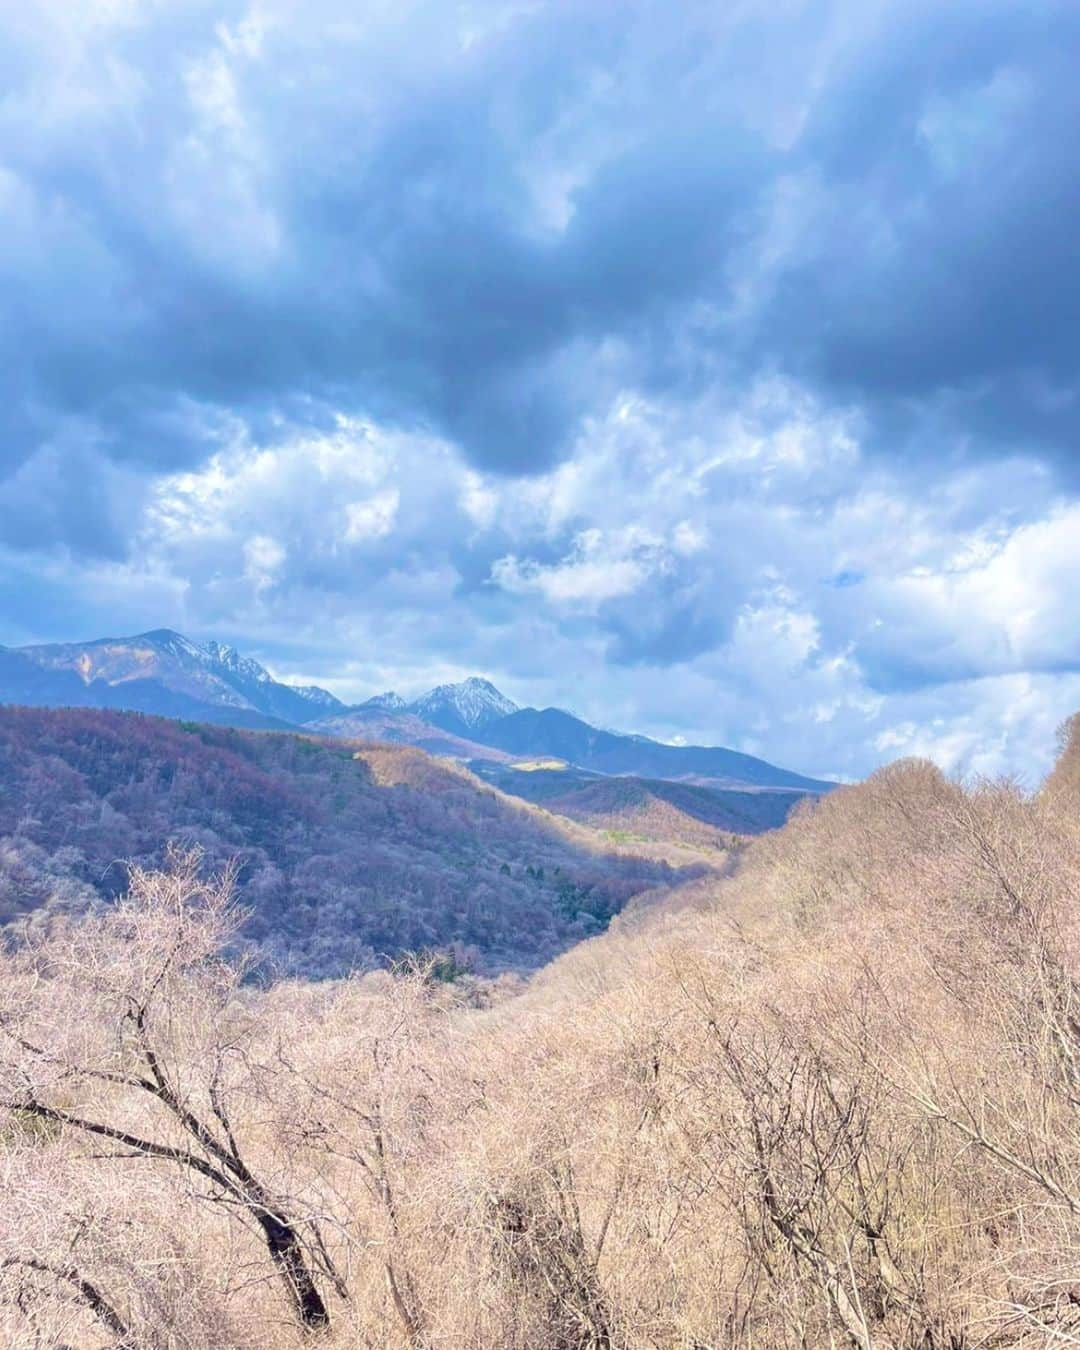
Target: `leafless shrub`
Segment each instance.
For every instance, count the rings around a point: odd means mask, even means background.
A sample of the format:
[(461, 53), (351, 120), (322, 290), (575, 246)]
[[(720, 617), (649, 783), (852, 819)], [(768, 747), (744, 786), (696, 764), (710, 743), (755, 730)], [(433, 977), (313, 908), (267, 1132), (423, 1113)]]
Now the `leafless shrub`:
[(696, 883), (675, 904), (647, 906), (566, 955), (513, 996), (490, 998), (430, 979), (420, 967), (332, 983), (251, 988), (221, 952), (234, 928), (227, 878), (208, 883), (188, 855), (163, 874), (135, 873), (130, 897), (78, 928), (58, 925), (3, 961), (0, 1153), (0, 1340), (43, 1346), (295, 1347), (307, 1326), (329, 1345), (415, 1350), (792, 1350), (844, 1344), (863, 1350), (1000, 1350), (1080, 1343), (1080, 841), (1074, 732), (1065, 766), (1033, 797), (1009, 783), (952, 783), (930, 765), (903, 762), (829, 798), (746, 850), (731, 878)]
[[(133, 871), (129, 896), (98, 923), (71, 929), (41, 947), (27, 947), (9, 959), (7, 991), (0, 1017), (4, 1059), (0, 1063), (0, 1097), (13, 1118), (88, 1139), (105, 1159), (167, 1164), (189, 1179), (194, 1196), (232, 1211), (257, 1227), (299, 1322), (309, 1329), (326, 1325), (330, 1315), (315, 1278), (311, 1234), (318, 1236), (314, 1222), (294, 1214), (294, 1201), (253, 1170), (235, 1124), (235, 1106), (253, 1087), (247, 1052), (253, 1031), (250, 1012), (240, 994), (241, 969), (218, 955), (236, 927), (230, 874), (208, 882), (200, 878), (198, 853), (174, 853), (167, 873)], [(110, 1305), (100, 1297), (97, 1311), (107, 1320)]]

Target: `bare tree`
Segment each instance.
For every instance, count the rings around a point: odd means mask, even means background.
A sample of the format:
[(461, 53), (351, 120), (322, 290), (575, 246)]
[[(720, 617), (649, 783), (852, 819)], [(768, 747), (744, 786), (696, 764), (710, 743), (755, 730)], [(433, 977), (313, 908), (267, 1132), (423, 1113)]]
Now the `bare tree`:
[[(12, 1113), (114, 1145), (107, 1157), (152, 1160), (175, 1166), (191, 1178), (202, 1198), (250, 1220), (260, 1233), (299, 1324), (308, 1330), (326, 1327), (331, 1317), (315, 1276), (317, 1265), (334, 1277), (311, 1220), (295, 1214), (286, 1195), (250, 1167), (232, 1106), (254, 1088), (247, 1051), (254, 1030), (242, 988), (243, 964), (220, 956), (242, 917), (234, 907), (232, 874), (202, 879), (198, 852), (173, 852), (166, 873), (132, 869), (128, 894), (103, 919), (67, 930), (10, 957), (0, 1025), (4, 1050), (0, 1078), (3, 1105)], [(98, 1297), (98, 1314), (108, 1318), (107, 1303)], [(65, 1271), (57, 1277), (77, 1283), (77, 1276)]]
[[(406, 1342), (417, 1350), (428, 1344), (428, 1316), (407, 1259), (401, 1196), (402, 1176), (409, 1164), (419, 1164), (421, 1151), (432, 1149), (426, 1127), (438, 1094), (445, 1109), (461, 1093), (451, 1071), (445, 1039), (438, 1037), (426, 965), (407, 962), (395, 976), (386, 976), (377, 995), (366, 993), (355, 981), (340, 984), (319, 1016), (319, 1037), (314, 1058), (302, 1046), (277, 1040), (271, 1070), (290, 1083), (303, 1102), (290, 1129), (296, 1146), (348, 1165), (348, 1174), (358, 1176), (383, 1230), (378, 1246), (386, 1287)], [(438, 1038), (442, 1053), (433, 1044)]]

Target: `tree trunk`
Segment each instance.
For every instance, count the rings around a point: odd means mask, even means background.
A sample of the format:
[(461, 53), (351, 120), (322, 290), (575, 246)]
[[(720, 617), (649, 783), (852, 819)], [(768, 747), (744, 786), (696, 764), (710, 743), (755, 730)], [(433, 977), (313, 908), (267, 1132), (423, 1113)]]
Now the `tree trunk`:
[(330, 1315), (307, 1264), (301, 1242), (296, 1229), (273, 1212), (263, 1210), (256, 1213), (272, 1258), (286, 1285), (299, 1321), (306, 1330), (320, 1330), (330, 1325)]

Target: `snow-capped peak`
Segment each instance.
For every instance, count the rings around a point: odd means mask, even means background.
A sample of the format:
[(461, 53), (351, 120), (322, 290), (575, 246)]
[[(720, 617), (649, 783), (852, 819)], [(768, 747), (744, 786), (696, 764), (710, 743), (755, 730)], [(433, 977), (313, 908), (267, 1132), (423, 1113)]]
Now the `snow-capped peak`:
[(223, 667), (231, 672), (244, 678), (262, 683), (269, 683), (272, 679), (269, 673), (257, 662), (250, 658), (241, 656), (234, 647), (211, 640), (205, 643), (203, 649), (212, 662)]
[[(206, 654), (205, 649), (176, 631), (169, 629), (158, 629), (141, 634), (135, 641), (146, 642), (156, 649), (178, 657), (204, 661)], [(119, 639), (121, 643), (132, 639)]]
[(488, 680), (478, 677), (471, 677), (459, 683), (440, 685), (410, 705), (410, 710), (425, 720), (450, 730), (478, 730), (496, 720), (518, 710), (516, 705), (507, 698)]
[(286, 687), (294, 693), (318, 705), (329, 708), (339, 708), (343, 705), (337, 697), (321, 687), (312, 685), (287, 685)]
[(252, 683), (266, 687), (266, 698), (279, 697), (279, 691), (284, 691), (320, 708), (337, 708), (343, 705), (333, 694), (317, 686), (287, 684), (276, 680), (258, 661), (242, 656), (234, 647), (214, 641), (209, 641), (202, 647), (210, 661), (234, 679), (245, 683), (249, 689)]
[(377, 708), (393, 711), (402, 711), (408, 706), (406, 700), (393, 691), (386, 691), (365, 700), (360, 707)]

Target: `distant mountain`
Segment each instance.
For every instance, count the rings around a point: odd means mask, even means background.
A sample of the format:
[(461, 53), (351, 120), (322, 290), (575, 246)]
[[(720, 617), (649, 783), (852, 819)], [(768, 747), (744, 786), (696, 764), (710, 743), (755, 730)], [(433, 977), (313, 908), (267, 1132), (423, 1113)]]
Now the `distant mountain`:
[(720, 748), (667, 745), (639, 735), (622, 735), (597, 729), (566, 712), (551, 707), (541, 711), (529, 708), (518, 710), (476, 731), (476, 739), (520, 757), (552, 756), (576, 766), (609, 775), (633, 774), (640, 777), (702, 783), (725, 787), (782, 788), (820, 793), (836, 785), (778, 768), (755, 757)]
[(408, 706), (408, 711), (424, 721), (456, 735), (477, 738), (477, 734), (493, 723), (517, 711), (517, 705), (507, 698), (488, 680), (476, 677), (471, 677), (459, 683), (440, 685)]
[(408, 706), (407, 701), (395, 692), (387, 691), (372, 697), (360, 704), (355, 706), (359, 709), (383, 709), (391, 711), (404, 711)]
[[(198, 643), (170, 629), (157, 629), (133, 637), (0, 649), (0, 703), (123, 709), (188, 720), (267, 730), (306, 730), (315, 734), (414, 745), (434, 754), (480, 765), (551, 757), (582, 771), (600, 775), (680, 782), (727, 790), (782, 790), (792, 793), (822, 793), (834, 786), (722, 747), (670, 746), (646, 737), (605, 732), (560, 709), (520, 708), (484, 677), (439, 686), (410, 702), (390, 690), (351, 707), (317, 686), (291, 686), (274, 679), (261, 664), (218, 642)], [(773, 808), (754, 811), (754, 821), (763, 822)], [(775, 809), (786, 814), (791, 800)]]
[(0, 647), (0, 701), (31, 706), (78, 706), (87, 703), (85, 681), (71, 669), (52, 669), (44, 667), (20, 650)]
[(88, 706), (124, 709), (265, 729), (280, 729), (309, 722), (344, 706), (331, 693), (313, 686), (291, 686), (275, 681), (260, 663), (240, 655), (235, 649), (216, 642), (196, 643), (171, 629), (160, 629), (129, 637), (0, 650), (0, 702), (52, 706)]
[[(301, 686), (287, 685), (274, 680), (258, 662), (242, 656), (232, 647), (212, 641), (201, 646), (217, 672), (239, 693), (261, 711), (285, 721), (301, 724), (345, 706), (335, 696), (318, 686), (308, 685)], [(197, 644), (190, 644), (198, 652)]]
[(468, 761), (479, 759), (501, 762), (511, 758), (507, 753), (454, 734), (423, 720), (410, 712), (397, 710), (395, 706), (373, 699), (361, 705), (337, 711), (306, 725), (303, 730), (316, 734), (364, 741), (414, 746), (434, 755)]

